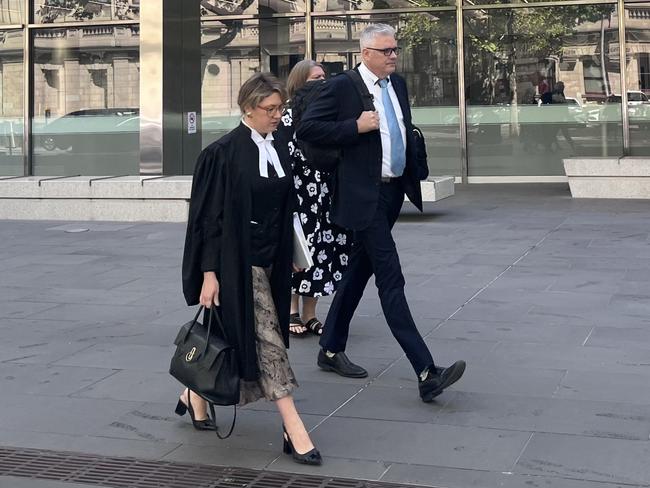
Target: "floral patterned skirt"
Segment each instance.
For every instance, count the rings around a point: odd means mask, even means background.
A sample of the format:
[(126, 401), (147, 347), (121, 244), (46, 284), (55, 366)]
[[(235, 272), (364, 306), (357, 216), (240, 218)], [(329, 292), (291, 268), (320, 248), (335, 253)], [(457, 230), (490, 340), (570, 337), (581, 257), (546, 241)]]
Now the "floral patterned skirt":
[(292, 394), (293, 390), (298, 386), (295, 376), (290, 366), (286, 348), (283, 340), (273, 299), (269, 280), (270, 268), (252, 267), (253, 294), (257, 358), (260, 375), (257, 381), (242, 381), (240, 387), (240, 406), (264, 398), (270, 401), (274, 401)]

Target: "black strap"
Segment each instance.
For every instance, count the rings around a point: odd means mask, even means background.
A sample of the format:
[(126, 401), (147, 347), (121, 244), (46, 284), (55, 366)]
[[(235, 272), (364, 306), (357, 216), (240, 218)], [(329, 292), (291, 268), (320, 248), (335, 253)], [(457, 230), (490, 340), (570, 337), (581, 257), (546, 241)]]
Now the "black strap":
[(216, 433), (219, 439), (226, 439), (231, 436), (232, 432), (233, 432), (236, 421), (237, 413), (237, 405), (233, 405), (234, 410), (233, 415), (233, 419), (228, 433), (224, 436), (220, 435), (216, 420), (216, 415), (214, 405), (212, 402), (208, 402), (209, 404), (210, 412), (212, 416), (212, 420), (216, 427)]
[(351, 69), (344, 72), (352, 81), (362, 101), (364, 111), (375, 111), (374, 101), (374, 97), (369, 91), (359, 72), (355, 69)]

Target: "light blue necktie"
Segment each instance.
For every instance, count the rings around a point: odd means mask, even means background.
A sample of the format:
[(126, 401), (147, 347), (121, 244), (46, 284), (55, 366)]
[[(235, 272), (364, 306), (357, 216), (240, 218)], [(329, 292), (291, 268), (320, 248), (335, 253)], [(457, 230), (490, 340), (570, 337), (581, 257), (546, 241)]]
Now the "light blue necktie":
[(388, 79), (383, 79), (378, 82), (381, 88), (382, 94), (382, 100), (387, 121), (391, 144), (391, 170), (395, 176), (402, 176), (405, 166), (405, 148), (399, 124), (391, 98), (388, 89)]

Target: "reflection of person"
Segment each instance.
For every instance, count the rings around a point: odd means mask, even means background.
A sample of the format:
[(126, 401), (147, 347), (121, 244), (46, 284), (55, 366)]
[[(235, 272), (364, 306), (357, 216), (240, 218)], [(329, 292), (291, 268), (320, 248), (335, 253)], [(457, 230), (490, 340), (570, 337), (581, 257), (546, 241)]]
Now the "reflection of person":
[(542, 103), (545, 103), (543, 99), (544, 95), (551, 92), (551, 90), (549, 82), (547, 78), (543, 76), (541, 76), (539, 80), (538, 88), (538, 92), (542, 101)]
[[(242, 379), (240, 405), (264, 398), (275, 402), (283, 420), (285, 452), (291, 453), (297, 462), (308, 464), (321, 464), (321, 456), (314, 447), (293, 402), (292, 393), (297, 384), (287, 358), (289, 306), (292, 251), (292, 216), (294, 197), (287, 140), (275, 140), (272, 134), (278, 127), (286, 97), (282, 84), (270, 74), (257, 73), (242, 85), (237, 101), (244, 116), (239, 126), (204, 150), (199, 157), (194, 175), (183, 263), (183, 288), (188, 305), (200, 303), (209, 308), (215, 303), (219, 303), (228, 339), (237, 351)], [(214, 430), (214, 425), (207, 418), (205, 402), (192, 392), (190, 406), (186, 389), (178, 402), (177, 413), (182, 415), (189, 406), (195, 428)]]
[(413, 155), (415, 143), (405, 80), (395, 73), (398, 49), (393, 28), (383, 24), (374, 24), (365, 28), (360, 37), (362, 63), (356, 69), (374, 98), (375, 111), (363, 111), (363, 104), (350, 76), (335, 76), (318, 99), (309, 106), (297, 131), (298, 138), (315, 143), (336, 145), (342, 147), (342, 159), (337, 168), (331, 216), (335, 223), (355, 231), (355, 239), (350, 263), (332, 303), (326, 322), (317, 362), (322, 369), (350, 377), (367, 377), (367, 371), (349, 360), (345, 353), (350, 323), (370, 277), (374, 274), (383, 311), (391, 331), (404, 351), (419, 379), (419, 392), (423, 401), (428, 402), (461, 377), (466, 366), (462, 360), (447, 368), (436, 368), (430, 352), (415, 324), (404, 293), (405, 282), (391, 230), (399, 215), (406, 194), (418, 208), (423, 209), (419, 181), (427, 176), (429, 169), (418, 165)]
[(566, 98), (564, 94), (564, 84), (562, 81), (558, 81), (553, 89), (551, 99), (552, 99), (552, 103), (557, 104), (563, 104), (567, 103)]
[[(290, 325), (290, 331), (293, 335), (302, 336), (311, 332), (317, 335), (322, 335), (323, 326), (316, 316), (316, 307), (319, 297), (330, 295), (336, 290), (348, 261), (349, 249), (351, 245), (351, 234), (331, 222), (329, 216), (331, 200), (331, 175), (313, 168), (294, 144), (289, 148), (292, 154), (294, 182), (297, 194), (297, 208), (314, 260), (314, 267), (293, 274)], [(312, 60), (303, 60), (296, 64), (289, 75), (287, 82), (287, 88), (292, 108), (287, 110), (282, 120), (286, 126), (292, 127), (292, 113), (303, 113), (314, 91), (320, 89), (317, 83), (308, 83), (325, 79), (325, 72), (321, 65)], [(302, 298), (302, 317), (299, 311)]]
[[(565, 86), (562, 81), (558, 81), (555, 86), (552, 93), (552, 104), (568, 104), (566, 97), (564, 93)], [(575, 144), (569, 132), (569, 127), (567, 121), (559, 121), (559, 131), (565, 139), (569, 146), (573, 149), (575, 148)], [(559, 143), (555, 135), (555, 144), (559, 147)], [(568, 106), (566, 110), (568, 111)], [(568, 113), (566, 116), (568, 117)]]

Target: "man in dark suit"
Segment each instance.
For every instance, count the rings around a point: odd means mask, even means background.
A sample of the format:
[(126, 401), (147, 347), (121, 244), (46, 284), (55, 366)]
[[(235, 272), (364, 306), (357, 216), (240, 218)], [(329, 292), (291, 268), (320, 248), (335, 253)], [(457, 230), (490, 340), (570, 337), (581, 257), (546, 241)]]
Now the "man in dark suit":
[(458, 361), (448, 368), (437, 367), (411, 315), (404, 292), (405, 282), (391, 230), (399, 215), (405, 194), (422, 211), (420, 181), (428, 176), (426, 164), (418, 165), (415, 156), (415, 141), (405, 80), (394, 73), (399, 51), (392, 26), (374, 23), (363, 31), (360, 40), (362, 63), (356, 68), (374, 101), (375, 111), (364, 111), (364, 105), (351, 77), (340, 75), (330, 80), (320, 96), (306, 109), (297, 133), (298, 139), (317, 144), (340, 146), (343, 158), (336, 168), (330, 217), (336, 224), (355, 231), (354, 251), (327, 317), (318, 358), (318, 367), (349, 377), (367, 377), (367, 371), (349, 360), (345, 352), (350, 323), (370, 277), (374, 274), (383, 311), (391, 331), (399, 343), (418, 376), (420, 395), (423, 401), (429, 402), (461, 377), (465, 368), (465, 361)]

